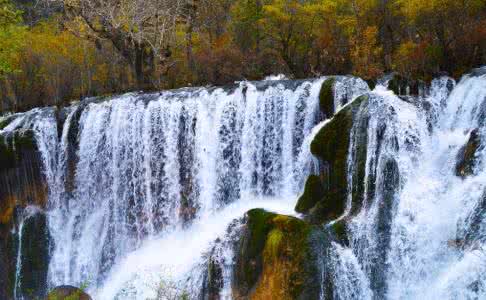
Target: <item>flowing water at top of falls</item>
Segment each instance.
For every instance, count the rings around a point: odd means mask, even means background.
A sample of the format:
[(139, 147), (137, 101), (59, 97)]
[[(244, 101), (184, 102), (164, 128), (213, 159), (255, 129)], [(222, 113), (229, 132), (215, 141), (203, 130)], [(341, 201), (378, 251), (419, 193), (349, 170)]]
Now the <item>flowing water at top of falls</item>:
[[(472, 175), (463, 178), (456, 173), (459, 153), (476, 129), (481, 138), (486, 132), (485, 120), (486, 112), (486, 76), (466, 76), (454, 87), (453, 79), (443, 78), (434, 80), (429, 95), (411, 102), (402, 100), (379, 85), (370, 95), (370, 101), (359, 117), (367, 119), (367, 147), (364, 201), (361, 211), (349, 222), (350, 247), (336, 246), (330, 253), (332, 273), (334, 277), (334, 299), (482, 299), (486, 297), (486, 263), (485, 216), (486, 170), (484, 164), (484, 138), (475, 155)], [(357, 151), (351, 147), (350, 155)]]
[[(245, 82), (228, 89), (184, 89), (145, 95), (128, 94), (105, 101), (86, 101), (65, 109), (62, 118), (64, 124), (59, 129), (53, 110), (34, 111), (21, 116), (3, 130), (7, 131), (22, 127), (34, 129), (44, 164), (44, 171), (49, 187), (48, 224), (53, 246), (50, 256), (48, 279), (50, 287), (65, 284), (84, 286), (98, 299), (144, 299), (157, 297), (157, 289), (162, 282), (170, 283), (189, 292), (194, 298), (199, 292), (204, 271), (204, 254), (211, 250), (217, 238), (224, 238), (229, 224), (251, 208), (260, 207), (293, 215), (293, 206), (307, 176), (312, 171), (313, 163), (309, 148), (314, 126), (322, 120), (318, 97), (323, 78), (317, 80)], [(368, 90), (366, 83), (358, 78), (338, 77), (335, 108), (339, 108)], [(225, 281), (222, 296), (230, 297), (232, 253), (223, 240), (218, 249), (221, 260), (226, 257)]]

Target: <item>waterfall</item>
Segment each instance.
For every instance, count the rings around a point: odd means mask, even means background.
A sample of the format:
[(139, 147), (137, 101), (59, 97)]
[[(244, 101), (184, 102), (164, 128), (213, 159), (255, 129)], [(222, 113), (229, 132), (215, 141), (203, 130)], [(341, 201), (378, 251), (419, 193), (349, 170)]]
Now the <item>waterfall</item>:
[[(366, 108), (361, 110), (353, 125), (348, 162), (353, 162), (358, 151), (354, 142), (359, 131), (360, 120), (366, 120), (366, 171), (362, 206), (355, 216), (350, 216), (347, 229), (350, 239), (349, 247), (339, 246), (332, 252), (330, 265), (324, 265), (333, 275), (334, 299), (480, 299), (486, 297), (486, 260), (484, 230), (485, 169), (483, 164), (485, 152), (481, 142), (474, 156), (474, 164), (471, 175), (463, 178), (457, 174), (456, 169), (461, 148), (474, 136), (478, 135), (482, 137), (485, 131), (486, 76), (465, 76), (456, 86), (452, 79), (443, 77), (433, 81), (428, 95), (415, 98), (401, 99), (380, 85), (371, 93)], [(350, 180), (349, 197), (354, 186), (360, 184)], [(352, 164), (347, 177), (353, 177), (354, 172)], [(370, 287), (357, 289), (357, 286)]]
[[(232, 299), (233, 272), (237, 257), (236, 244), (245, 225), (244, 214), (254, 207), (295, 216), (294, 207), (309, 174), (322, 173), (323, 163), (311, 155), (310, 145), (319, 132), (331, 122), (320, 111), (319, 94), (326, 77), (307, 80), (288, 80), (279, 76), (258, 82), (240, 82), (224, 88), (187, 88), (150, 94), (130, 93), (105, 99), (87, 99), (64, 109), (45, 108), (19, 114), (0, 134), (20, 129), (33, 129), (48, 188), (48, 202), (44, 211), (30, 206), (16, 225), (19, 248), (16, 255), (15, 299), (22, 299), (25, 224), (46, 224), (50, 242), (47, 280), (49, 288), (67, 284), (84, 287), (96, 299), (150, 299), (187, 296), (191, 299), (203, 298), (210, 288), (211, 270), (219, 275), (217, 291), (221, 299)], [(316, 236), (322, 299), (481, 299), (486, 297), (486, 146), (486, 74), (465, 75), (459, 82), (445, 76), (433, 80), (429, 89), (417, 96), (397, 96), (382, 82), (371, 92), (363, 79), (347, 76), (334, 77), (334, 107), (337, 111), (354, 109), (347, 147), (347, 194), (344, 213), (330, 223), (319, 226)], [(345, 224), (346, 242), (335, 240), (330, 228), (338, 222)], [(28, 219), (45, 213), (46, 219)], [(366, 100), (354, 101), (365, 93)]]
[[(230, 296), (232, 251), (225, 246), (231, 241), (224, 237), (227, 226), (251, 208), (260, 207), (293, 215), (295, 200), (313, 166), (309, 146), (314, 126), (321, 121), (318, 95), (324, 78), (313, 80), (276, 80), (242, 82), (227, 88), (190, 88), (151, 94), (131, 93), (103, 101), (91, 99), (64, 109), (58, 113), (56, 123), (54, 110), (36, 110), (21, 116), (5, 129), (34, 128), (49, 190), (47, 213), (52, 246), (48, 271), (49, 286), (68, 284), (87, 287), (99, 299), (154, 298), (161, 282), (171, 283), (175, 290), (189, 291), (193, 297), (202, 291), (192, 291), (195, 284), (201, 286), (204, 280), (205, 254), (213, 250), (225, 265), (223, 295)], [(364, 81), (355, 78), (339, 77), (339, 108), (368, 89)], [(222, 244), (214, 243), (218, 237), (223, 239)]]

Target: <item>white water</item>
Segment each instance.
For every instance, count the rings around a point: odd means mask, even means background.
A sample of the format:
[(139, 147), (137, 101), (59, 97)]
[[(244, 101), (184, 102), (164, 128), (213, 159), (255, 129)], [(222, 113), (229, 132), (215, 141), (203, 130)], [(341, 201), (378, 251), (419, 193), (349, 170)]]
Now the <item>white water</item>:
[[(50, 261), (48, 278), (50, 287), (65, 284), (84, 286), (98, 299), (145, 299), (155, 297), (161, 282), (169, 283), (172, 290), (188, 292), (193, 297), (199, 294), (205, 269), (204, 256), (212, 249), (217, 238), (224, 238), (229, 224), (252, 208), (259, 207), (292, 215), (295, 201), (312, 166), (309, 146), (312, 129), (320, 121), (318, 95), (323, 79), (307, 81), (274, 81), (268, 82), (257, 83), (241, 82), (235, 89), (185, 89), (150, 95), (127, 94), (108, 101), (74, 106), (66, 110), (64, 123), (59, 137), (53, 110), (35, 110), (20, 116), (3, 130), (10, 131), (21, 127), (34, 129), (44, 165), (44, 172), (49, 186), (48, 223), (54, 246)], [(232, 253), (224, 243), (219, 248), (221, 263), (225, 257), (223, 297), (230, 297)], [(365, 86), (363, 81), (352, 79), (353, 84), (359, 82), (356, 89), (345, 84), (336, 90), (343, 104), (358, 96)], [(70, 190), (68, 181), (72, 181), (75, 189)], [(342, 76), (339, 82), (351, 79)]]
[[(334, 265), (337, 270), (344, 262), (354, 262), (346, 270), (340, 269), (341, 274), (335, 274), (335, 299), (482, 299), (486, 297), (486, 259), (484, 234), (476, 233), (474, 246), (462, 248), (451, 245), (451, 241), (461, 240), (465, 233), (469, 232), (468, 221), (475, 213), (480, 213), (482, 200), (485, 190), (486, 170), (483, 165), (485, 150), (479, 151), (474, 175), (464, 179), (455, 175), (458, 150), (468, 141), (470, 132), (479, 126), (482, 135), (486, 130), (481, 115), (481, 105), (486, 102), (486, 76), (471, 78), (465, 76), (448, 97), (446, 78), (436, 80), (428, 97), (417, 101), (429, 102), (431, 109), (427, 111), (421, 105), (406, 103), (379, 85), (372, 94), (368, 110), (364, 115), (370, 117), (368, 125), (368, 149), (366, 169), (365, 196), (373, 181), (375, 189), (371, 196), (364, 199), (364, 207), (357, 216), (352, 218), (348, 230), (351, 237), (351, 248), (338, 248), (339, 258)], [(388, 176), (383, 172), (384, 164), (392, 158), (397, 162), (400, 180), (393, 195), (388, 233), (380, 229), (380, 210), (385, 203), (383, 188)], [(356, 286), (369, 286), (370, 282), (376, 285), (370, 290), (361, 288), (362, 292), (356, 293)], [(377, 133), (382, 125), (386, 127), (382, 139), (377, 139)], [(371, 178), (373, 167), (377, 170), (375, 179)]]
[(140, 248), (124, 257), (112, 270), (101, 288), (93, 294), (96, 299), (115, 299), (118, 294), (118, 299), (154, 299), (156, 295), (154, 289), (158, 287), (161, 281), (181, 283), (180, 287), (181, 291), (198, 292), (197, 287), (184, 284), (187, 279), (191, 283), (191, 279), (197, 279), (202, 276), (205, 269), (197, 267), (202, 258), (202, 254), (209, 250), (211, 245), (217, 237), (223, 237), (230, 222), (242, 216), (247, 211), (255, 207), (259, 207), (286, 214), (292, 215), (295, 199), (270, 199), (253, 199), (231, 204), (210, 216), (195, 221), (189, 228), (176, 230), (146, 241)]
[[(69, 111), (59, 142), (53, 116), (49, 114), (31, 119), (28, 114), (17, 119), (3, 131), (12, 130), (20, 126), (35, 128), (49, 185), (49, 228), (55, 244), (49, 268), (49, 283), (51, 287), (62, 284), (88, 285), (88, 291), (97, 299), (154, 299), (162, 281), (173, 293), (188, 292), (194, 299), (200, 292), (207, 253), (214, 249), (223, 267), (224, 286), (220, 296), (231, 299), (231, 271), (233, 255), (229, 246), (232, 231), (227, 229), (249, 209), (259, 207), (292, 215), (296, 198), (315, 163), (308, 150), (313, 136), (327, 123), (319, 119), (317, 95), (323, 79), (290, 84), (277, 81), (265, 87), (243, 82), (233, 91), (196, 89), (149, 95), (128, 94), (106, 102), (92, 103), (82, 109), (79, 121), (74, 117), (76, 106)], [(463, 240), (473, 229), (474, 214), (481, 212), (486, 184), (485, 149), (480, 147), (473, 175), (463, 179), (455, 175), (456, 155), (476, 127), (484, 137), (486, 130), (482, 106), (486, 101), (486, 80), (484, 76), (463, 79), (449, 95), (446, 78), (436, 80), (428, 96), (413, 103), (406, 102), (379, 85), (370, 95), (370, 101), (359, 117), (368, 118), (365, 193), (363, 207), (356, 216), (349, 216), (350, 247), (332, 243), (325, 264), (333, 279), (335, 299), (486, 299), (486, 237), (483, 216), (471, 243), (461, 248), (451, 245), (452, 240)], [(342, 108), (352, 99), (366, 91), (361, 81), (346, 78), (337, 84), (335, 108)], [(69, 130), (79, 124), (79, 144), (74, 144), (79, 160), (75, 163), (74, 191), (66, 191), (65, 186), (68, 166)], [(390, 176), (382, 171), (394, 160), (400, 179), (392, 194), (388, 192)], [(359, 128), (353, 128), (350, 146), (351, 156), (359, 145), (353, 142)], [(383, 222), (384, 210), (390, 213), (390, 221)], [(345, 213), (351, 213), (352, 198)]]

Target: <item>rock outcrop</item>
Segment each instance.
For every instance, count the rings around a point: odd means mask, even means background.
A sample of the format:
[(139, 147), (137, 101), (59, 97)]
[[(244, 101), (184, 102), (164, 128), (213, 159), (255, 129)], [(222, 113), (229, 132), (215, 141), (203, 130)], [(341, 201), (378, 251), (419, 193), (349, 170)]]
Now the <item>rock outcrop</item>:
[(48, 295), (45, 299), (46, 300), (92, 300), (92, 298), (86, 293), (83, 290), (76, 287), (67, 285), (62, 285), (64, 286), (59, 286), (53, 289)]
[(319, 278), (317, 269), (316, 256), (311, 245), (313, 232), (315, 228), (304, 221), (293, 217), (271, 213), (261, 209), (252, 209), (247, 214), (246, 226), (241, 237), (236, 255), (237, 259), (234, 272), (233, 295), (235, 299), (317, 299), (319, 295)]
[[(360, 140), (354, 142), (358, 146), (355, 159), (356, 169), (355, 174), (363, 179), (365, 171), (366, 153), (366, 136), (365, 132), (367, 118), (357, 118), (360, 111), (365, 110), (369, 98), (366, 94), (356, 99), (338, 112), (317, 134), (311, 144), (311, 153), (318, 158), (321, 170), (319, 176), (313, 175), (308, 178), (304, 193), (299, 199), (295, 210), (304, 214), (314, 223), (326, 223), (340, 216), (344, 211), (348, 195), (348, 156), (350, 147), (351, 137), (354, 122), (358, 122), (358, 130), (354, 133), (354, 137)], [(359, 205), (359, 196), (363, 192), (360, 190), (356, 190), (356, 204), (353, 209), (357, 210)]]
[(476, 161), (476, 152), (480, 149), (481, 145), (481, 137), (478, 129), (474, 129), (476, 130), (471, 131), (469, 138), (467, 142), (459, 151), (457, 158), (456, 171), (456, 175), (464, 178), (468, 176), (473, 174), (474, 168)]
[[(19, 129), (13, 131), (0, 133), (0, 267), (3, 271), (0, 277), (0, 299), (9, 299), (13, 293), (16, 270), (16, 264), (19, 242), (19, 224), (23, 221), (24, 211), (29, 206), (44, 208), (47, 201), (47, 185), (45, 177), (42, 171), (42, 158), (37, 146), (33, 129)], [(31, 287), (36, 289), (35, 284), (45, 285), (45, 279), (47, 268), (45, 261), (39, 264), (24, 264), (27, 277), (31, 276), (33, 281), (40, 280)], [(30, 242), (34, 243), (41, 231), (45, 232), (45, 226), (35, 221), (33, 225), (29, 219), (23, 232), (29, 231), (25, 236), (25, 243), (23, 249), (27, 249)], [(40, 290), (30, 291), (36, 295), (44, 291)], [(7, 118), (10, 123), (14, 118)]]

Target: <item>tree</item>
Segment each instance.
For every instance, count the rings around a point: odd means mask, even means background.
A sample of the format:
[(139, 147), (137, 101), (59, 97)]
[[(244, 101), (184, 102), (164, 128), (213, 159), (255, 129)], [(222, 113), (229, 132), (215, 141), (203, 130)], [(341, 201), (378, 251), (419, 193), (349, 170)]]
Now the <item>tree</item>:
[(71, 19), (79, 19), (86, 23), (95, 39), (109, 40), (118, 51), (130, 64), (133, 68), (139, 87), (150, 89), (157, 85), (158, 78), (167, 72), (170, 67), (171, 47), (174, 40), (175, 28), (187, 1), (183, 0), (63, 0), (66, 15)]
[(0, 77), (16, 71), (15, 61), (18, 55), (18, 53), (23, 43), (23, 36), (25, 33), (25, 29), (21, 24), (22, 20), (21, 15), (21, 11), (17, 10), (9, 0), (0, 0)]

